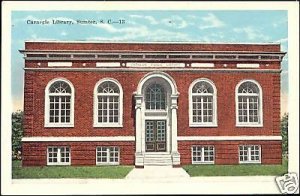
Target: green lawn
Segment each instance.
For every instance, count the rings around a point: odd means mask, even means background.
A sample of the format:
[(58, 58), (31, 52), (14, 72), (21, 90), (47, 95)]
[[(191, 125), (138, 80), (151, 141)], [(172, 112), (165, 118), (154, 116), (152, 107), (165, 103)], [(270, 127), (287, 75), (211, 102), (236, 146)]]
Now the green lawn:
[(12, 178), (14, 179), (29, 178), (33, 179), (34, 178), (109, 178), (113, 179), (120, 178), (124, 178), (133, 168), (133, 166), (56, 166), (34, 167), (21, 167), (21, 161), (12, 161)]
[(184, 168), (188, 174), (193, 177), (194, 176), (255, 176), (262, 175), (266, 176), (270, 175), (275, 176), (280, 176), (288, 172), (288, 160), (284, 159), (282, 165), (265, 165), (255, 164), (233, 165), (191, 165), (183, 166), (183, 170)]

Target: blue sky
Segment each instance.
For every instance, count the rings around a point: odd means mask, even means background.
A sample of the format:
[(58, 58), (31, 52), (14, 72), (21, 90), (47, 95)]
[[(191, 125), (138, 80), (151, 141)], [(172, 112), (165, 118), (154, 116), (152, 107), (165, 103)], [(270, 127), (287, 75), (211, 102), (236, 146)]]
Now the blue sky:
[[(277, 42), (282, 44), (281, 50), (287, 52), (288, 36), (288, 26), (287, 11), (213, 11), (190, 10), (186, 11), (16, 11), (12, 12), (12, 52), (12, 94), (14, 111), (23, 108), (23, 74), (24, 60), (18, 50), (24, 48), (24, 40), (84, 40), (99, 41), (103, 40), (136, 41), (186, 41), (211, 42), (244, 42), (248, 43)], [(283, 70), (281, 75), (282, 83), (282, 112), (287, 111), (288, 77), (288, 58), (287, 54), (282, 63)], [(33, 25), (27, 24), (27, 20), (47, 20), (52, 21), (52, 19), (70, 20), (74, 22), (74, 25)], [(98, 21), (103, 20), (104, 24), (94, 24), (88, 25), (76, 24), (76, 20), (94, 20)], [(121, 19), (125, 20), (125, 24), (106, 24), (109, 19), (116, 21)]]

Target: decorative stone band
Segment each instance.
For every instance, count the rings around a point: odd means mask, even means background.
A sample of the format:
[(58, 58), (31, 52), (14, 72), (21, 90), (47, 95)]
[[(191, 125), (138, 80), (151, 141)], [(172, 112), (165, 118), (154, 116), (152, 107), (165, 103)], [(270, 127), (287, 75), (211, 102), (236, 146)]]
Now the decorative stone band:
[[(87, 142), (108, 141), (135, 141), (135, 136), (113, 136), (109, 137), (23, 137), (22, 140), (24, 142), (65, 142), (70, 141)], [(193, 141), (197, 140), (206, 141), (233, 141), (252, 140), (277, 140), (281, 141), (283, 137), (279, 136), (178, 136), (177, 139), (179, 141)]]
[(282, 140), (282, 137), (280, 136), (178, 136), (177, 139), (179, 141), (193, 141), (197, 140), (206, 141), (232, 141), (249, 140)]
[(113, 136), (111, 137), (24, 137), (22, 138), (22, 142), (53, 142), (51, 141), (60, 142), (75, 141), (84, 142), (88, 142), (107, 141), (135, 141), (135, 136)]
[[(97, 72), (102, 71), (110, 71), (114, 72), (119, 71), (126, 72), (130, 72), (151, 71), (157, 71), (157, 68), (133, 68), (129, 67), (125, 68), (109, 67), (103, 68), (105, 67), (89, 68), (65, 68), (61, 67), (59, 68), (24, 68), (24, 70), (33, 71), (58, 71), (56, 72), (65, 71), (78, 71), (76, 72), (85, 71), (93, 71)], [(282, 71), (279, 69), (229, 69), (224, 69), (220, 68), (216, 69), (212, 68), (200, 68), (196, 69), (182, 68), (173, 68), (165, 67), (167, 68), (162, 68), (159, 70), (166, 71), (177, 71), (198, 72), (254, 72), (275, 73), (279, 73)]]
[(128, 67), (185, 67), (185, 63), (137, 63), (139, 62), (132, 63), (134, 62), (129, 62), (125, 65)]
[(20, 50), (26, 60), (87, 60), (130, 60), (145, 60), (150, 61), (157, 60), (155, 61), (168, 60), (200, 60), (207, 61), (207, 60), (220, 61), (281, 61), (285, 54), (285, 52), (252, 52), (230, 51), (200, 51), (196, 52), (188, 51), (155, 51), (153, 52), (149, 51), (131, 52), (131, 53), (119, 51), (120, 52), (113, 52), (87, 51), (73, 51), (55, 50), (51, 51), (35, 50)]

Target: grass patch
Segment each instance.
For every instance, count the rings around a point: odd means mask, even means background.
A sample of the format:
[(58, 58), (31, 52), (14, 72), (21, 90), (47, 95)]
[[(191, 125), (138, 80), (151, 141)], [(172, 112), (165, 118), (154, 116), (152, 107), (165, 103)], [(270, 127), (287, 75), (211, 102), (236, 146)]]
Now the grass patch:
[(288, 172), (288, 161), (284, 158), (283, 161), (282, 165), (265, 165), (255, 164), (233, 165), (191, 165), (183, 166), (183, 170), (184, 168), (188, 174), (193, 177), (194, 176), (261, 176), (259, 175), (268, 176), (280, 176)]
[(33, 167), (21, 167), (21, 161), (12, 161), (12, 179), (20, 179), (29, 178), (33, 179), (42, 178), (82, 178), (80, 179), (87, 178), (108, 178), (113, 179), (124, 178), (133, 168), (133, 166), (55, 166)]

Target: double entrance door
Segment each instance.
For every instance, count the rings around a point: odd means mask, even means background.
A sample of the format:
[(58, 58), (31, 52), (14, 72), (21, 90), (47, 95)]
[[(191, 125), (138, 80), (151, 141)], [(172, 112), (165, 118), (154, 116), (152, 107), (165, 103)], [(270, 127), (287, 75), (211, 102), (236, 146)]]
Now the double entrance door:
[(145, 134), (146, 152), (166, 152), (166, 120), (146, 120), (145, 123)]

